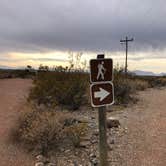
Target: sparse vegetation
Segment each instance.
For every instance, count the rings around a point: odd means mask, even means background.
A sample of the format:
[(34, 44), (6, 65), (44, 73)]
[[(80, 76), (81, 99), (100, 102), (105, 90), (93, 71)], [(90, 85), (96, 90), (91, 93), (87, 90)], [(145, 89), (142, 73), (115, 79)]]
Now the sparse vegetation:
[(30, 151), (39, 151), (45, 154), (53, 148), (55, 148), (65, 140), (67, 139), (67, 141), (73, 143), (74, 146), (77, 147), (79, 146), (81, 136), (84, 134), (87, 126), (83, 123), (77, 123), (76, 124), (77, 120), (73, 118), (71, 113), (67, 112), (55, 111), (43, 111), (37, 110), (33, 108), (30, 108), (19, 117), (17, 126), (13, 131), (12, 135), (13, 139), (13, 141), (21, 143), (24, 146)]
[(85, 93), (86, 93), (86, 89), (88, 85), (88, 78), (87, 74), (80, 72), (72, 72), (68, 71), (65, 67), (63, 70), (57, 70), (57, 67), (56, 70), (57, 71), (39, 72), (37, 77), (34, 82), (34, 87), (32, 88), (29, 96), (29, 100), (34, 100), (39, 104), (43, 104), (49, 107), (53, 107), (57, 105), (71, 110), (77, 110), (81, 105), (82, 104), (86, 102)]
[(9, 69), (0, 69), (0, 79), (11, 78), (32, 78), (34, 77), (36, 73), (35, 70), (34, 71), (31, 67), (30, 69), (31, 66), (28, 65), (27, 68), (20, 70), (22, 69), (17, 69), (13, 70)]
[(134, 103), (136, 100), (136, 98), (132, 95), (134, 94), (139, 90), (144, 90), (149, 87), (149, 83), (145, 80), (137, 78), (131, 74), (129, 74), (126, 76), (122, 67), (120, 67), (117, 65), (114, 70), (114, 78), (115, 96), (115, 103), (118, 104), (128, 104), (128, 103), (133, 101)]
[(76, 123), (78, 124), (71, 125), (67, 127), (66, 128), (66, 133), (68, 137), (72, 142), (72, 143), (74, 146), (75, 147), (79, 147), (81, 142), (81, 138), (85, 136), (86, 134), (87, 128), (87, 124), (85, 123)]
[(147, 82), (148, 82), (149, 86), (149, 88), (158, 87), (166, 86), (166, 77), (164, 76), (159, 77), (151, 76), (136, 76), (134, 77), (140, 79), (138, 80), (143, 80)]

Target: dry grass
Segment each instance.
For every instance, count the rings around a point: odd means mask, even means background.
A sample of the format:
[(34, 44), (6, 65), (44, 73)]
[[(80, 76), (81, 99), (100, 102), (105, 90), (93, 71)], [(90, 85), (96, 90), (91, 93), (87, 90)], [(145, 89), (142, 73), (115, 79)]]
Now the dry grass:
[(54, 149), (67, 140), (68, 143), (72, 143), (76, 147), (79, 145), (81, 136), (85, 134), (85, 130), (87, 126), (81, 123), (77, 123), (77, 120), (73, 118), (71, 113), (67, 112), (55, 111), (48, 110), (44, 111), (36, 110), (35, 108), (29, 107), (19, 118), (18, 123), (17, 121), (17, 126), (15, 126), (12, 133), (12, 137), (13, 141), (19, 143), (29, 151), (36, 151), (45, 154), (54, 148)]

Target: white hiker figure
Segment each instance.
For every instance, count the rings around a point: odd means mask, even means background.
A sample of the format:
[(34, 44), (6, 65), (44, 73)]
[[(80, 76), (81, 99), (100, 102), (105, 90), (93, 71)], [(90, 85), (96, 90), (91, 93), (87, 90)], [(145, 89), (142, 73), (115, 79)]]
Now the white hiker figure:
[(98, 67), (98, 69), (97, 80), (101, 77), (102, 80), (104, 80), (104, 75), (106, 71), (106, 70), (103, 65), (104, 65), (104, 64), (103, 60), (101, 63), (99, 63), (97, 67)]

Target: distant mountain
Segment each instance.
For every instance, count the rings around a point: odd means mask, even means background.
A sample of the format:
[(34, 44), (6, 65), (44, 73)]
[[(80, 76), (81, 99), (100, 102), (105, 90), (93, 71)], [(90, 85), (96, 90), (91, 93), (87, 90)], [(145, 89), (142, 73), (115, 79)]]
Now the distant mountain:
[(166, 73), (163, 72), (159, 74), (162, 76), (166, 76)]
[(164, 72), (158, 74), (156, 73), (146, 71), (136, 70), (131, 72), (137, 74), (135, 75), (144, 76), (166, 76), (166, 73), (162, 73)]
[(0, 65), (0, 69), (12, 69), (10, 68), (11, 67), (5, 66)]
[(15, 67), (12, 67), (0, 65), (0, 69), (10, 70), (14, 70), (17, 69), (22, 70), (26, 68), (24, 67), (17, 67), (19, 68)]

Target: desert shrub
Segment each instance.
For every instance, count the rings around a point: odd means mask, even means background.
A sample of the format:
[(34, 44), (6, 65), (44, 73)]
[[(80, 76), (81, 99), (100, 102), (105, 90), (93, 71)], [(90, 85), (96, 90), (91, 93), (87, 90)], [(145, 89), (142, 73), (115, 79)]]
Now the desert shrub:
[(135, 102), (136, 100), (136, 98), (132, 95), (134, 94), (138, 91), (141, 91), (147, 89), (149, 87), (149, 83), (147, 81), (143, 80), (127, 78), (120, 78), (116, 80), (114, 80), (115, 94), (116, 103), (119, 104), (126, 104), (130, 102), (128, 101), (132, 101)]
[(128, 73), (126, 76), (122, 67), (120, 67), (117, 65), (114, 70), (114, 79), (115, 97), (115, 103), (118, 104), (126, 104), (130, 102), (130, 101), (135, 102), (136, 100), (136, 99), (133, 94), (137, 93), (135, 91), (144, 90), (149, 87), (149, 82), (146, 80), (140, 78), (136, 76), (131, 73)]
[(127, 79), (124, 73), (124, 72), (123, 68), (118, 65), (114, 68), (114, 85), (115, 99), (115, 103), (118, 104), (127, 104), (131, 99), (131, 93), (133, 93), (133, 82), (130, 82), (129, 79)]
[(132, 98), (131, 99), (131, 95), (133, 92), (133, 83), (131, 86), (131, 82), (129, 80), (125, 79), (117, 79), (119, 80), (114, 80), (114, 84), (115, 98), (115, 103), (118, 104), (127, 104)]
[[(68, 140), (68, 142), (72, 142), (80, 138), (80, 137), (85, 130), (85, 126), (75, 122), (78, 122), (73, 118), (72, 118), (71, 114), (67, 112), (51, 111), (37, 111), (34, 109), (30, 109), (21, 115), (18, 121), (17, 127), (15, 127), (12, 133), (13, 141), (19, 143), (29, 151), (39, 151), (44, 154), (47, 154), (47, 152), (59, 146), (59, 144), (63, 143), (64, 140)], [(69, 136), (69, 130), (70, 130), (73, 137)], [(67, 123), (70, 121), (72, 123)], [(75, 143), (77, 144), (79, 140)]]
[(49, 72), (39, 72), (38, 76), (34, 82), (34, 86), (31, 90), (29, 97), (29, 100), (33, 100), (37, 101), (38, 104), (44, 104), (48, 106), (53, 106), (57, 105), (68, 108), (69, 109), (75, 110), (79, 108), (83, 102), (87, 101), (86, 100), (85, 96), (88, 83), (88, 78), (87, 74), (79, 72), (56, 71), (53, 72), (47, 71)]
[(136, 90), (144, 90), (148, 88), (149, 87), (149, 83), (148, 82), (144, 80), (135, 79), (133, 80), (134, 82), (134, 86)]
[(156, 77), (154, 78), (149, 81), (151, 85), (151, 87), (161, 87), (166, 86), (166, 78), (162, 77)]
[(149, 88), (158, 87), (166, 86), (166, 77), (162, 76), (163, 77), (155, 76), (135, 76), (135, 78), (140, 80), (148, 82), (148, 84)]
[(74, 146), (75, 147), (79, 147), (81, 142), (82, 137), (84, 137), (86, 133), (87, 129), (87, 124), (85, 123), (78, 123), (76, 124), (75, 124), (66, 128), (66, 133), (69, 138), (72, 142), (72, 143)]

